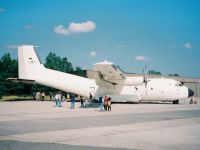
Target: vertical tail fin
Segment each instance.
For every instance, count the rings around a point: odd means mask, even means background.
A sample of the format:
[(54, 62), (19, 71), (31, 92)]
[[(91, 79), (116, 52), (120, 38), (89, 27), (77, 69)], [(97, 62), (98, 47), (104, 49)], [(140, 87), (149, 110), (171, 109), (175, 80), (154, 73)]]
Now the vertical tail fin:
[(33, 46), (29, 45), (18, 46), (18, 77), (19, 79), (34, 80), (36, 76), (40, 73), (41, 68), (43, 68), (43, 65), (41, 64), (39, 59)]

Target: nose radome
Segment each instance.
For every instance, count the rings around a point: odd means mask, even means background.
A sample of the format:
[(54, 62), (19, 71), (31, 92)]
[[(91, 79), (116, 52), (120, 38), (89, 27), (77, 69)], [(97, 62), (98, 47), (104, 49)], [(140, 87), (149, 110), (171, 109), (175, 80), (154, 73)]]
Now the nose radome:
[(188, 97), (190, 97), (194, 95), (194, 91), (188, 88)]

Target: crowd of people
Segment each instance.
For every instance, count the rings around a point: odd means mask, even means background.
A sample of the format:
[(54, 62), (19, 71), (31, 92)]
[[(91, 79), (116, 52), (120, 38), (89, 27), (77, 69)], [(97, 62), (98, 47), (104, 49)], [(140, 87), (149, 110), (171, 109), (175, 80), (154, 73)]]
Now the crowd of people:
[[(48, 100), (54, 100), (55, 104), (55, 107), (62, 107), (62, 102), (69, 101), (70, 101), (71, 105), (70, 108), (72, 109), (76, 108), (75, 107), (76, 96), (73, 94), (68, 93), (65, 95), (60, 91), (59, 91), (54, 94), (51, 92), (48, 94), (49, 98)], [(108, 95), (104, 96), (100, 96), (99, 99), (98, 103), (99, 105), (99, 111), (111, 111), (111, 97)], [(93, 97), (91, 93), (90, 92), (88, 98), (86, 98), (82, 96), (79, 97), (80, 101), (80, 108), (88, 108), (90, 105), (88, 101), (93, 99)], [(45, 92), (37, 91), (39, 92), (33, 93), (33, 95), (36, 101), (44, 101), (46, 96)]]
[(111, 111), (111, 97), (108, 95), (107, 95), (104, 97), (100, 96), (99, 99), (99, 110), (102, 111)]
[(37, 93), (33, 93), (33, 95), (35, 99), (35, 100), (40, 101), (44, 101), (45, 99), (45, 92), (42, 92), (38, 91)]
[(192, 96), (190, 102), (190, 104), (197, 104), (197, 101), (194, 96)]

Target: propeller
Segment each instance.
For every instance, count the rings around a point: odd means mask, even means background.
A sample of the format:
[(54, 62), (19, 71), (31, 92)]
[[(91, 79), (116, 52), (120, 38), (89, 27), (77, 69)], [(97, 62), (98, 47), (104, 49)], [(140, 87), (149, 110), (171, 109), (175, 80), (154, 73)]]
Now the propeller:
[(144, 70), (143, 83), (145, 83), (145, 89), (147, 87), (147, 83), (151, 80), (147, 78), (147, 68), (146, 64)]
[(147, 86), (147, 82), (151, 80), (148, 80), (146, 76), (143, 76), (143, 83), (145, 83), (145, 89)]

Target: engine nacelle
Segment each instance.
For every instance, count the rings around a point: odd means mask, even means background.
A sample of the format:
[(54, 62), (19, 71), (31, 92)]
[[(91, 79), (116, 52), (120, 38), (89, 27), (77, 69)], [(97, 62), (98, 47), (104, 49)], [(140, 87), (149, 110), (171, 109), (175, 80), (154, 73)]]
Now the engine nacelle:
[(136, 86), (140, 85), (144, 83), (144, 78), (142, 77), (127, 77), (124, 83), (124, 85), (131, 86)]

